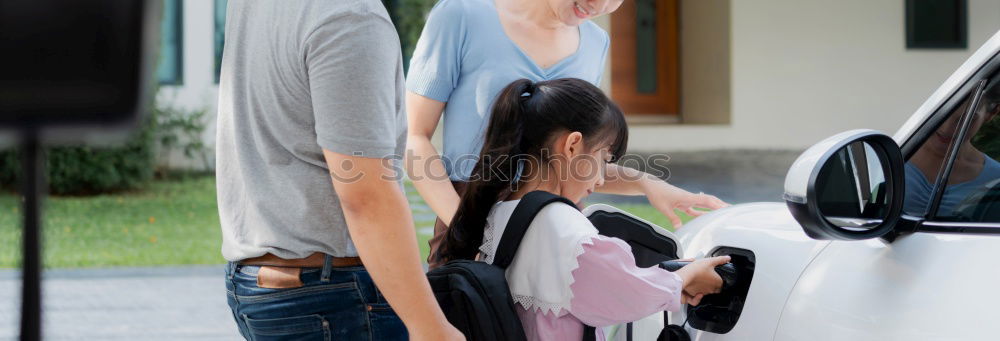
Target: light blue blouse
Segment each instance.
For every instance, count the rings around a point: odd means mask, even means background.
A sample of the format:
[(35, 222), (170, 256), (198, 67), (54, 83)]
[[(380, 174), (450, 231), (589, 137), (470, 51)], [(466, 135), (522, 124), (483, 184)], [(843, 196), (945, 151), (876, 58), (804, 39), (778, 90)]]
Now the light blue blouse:
[(431, 11), (411, 59), (407, 76), (407, 90), (437, 101), (447, 102), (444, 112), (443, 161), (451, 180), (463, 180), (468, 178), (480, 151), (493, 100), (503, 87), (520, 78), (538, 81), (562, 78), (578, 78), (599, 85), (609, 47), (609, 35), (590, 20), (579, 26), (580, 42), (576, 52), (548, 68), (541, 68), (506, 35), (492, 0), (440, 0)]
[[(977, 177), (969, 181), (947, 186), (942, 198), (938, 211), (938, 215), (947, 217), (955, 214), (956, 206), (971, 195), (982, 190), (987, 183), (1000, 178), (1000, 163), (986, 155), (983, 168)], [(922, 172), (915, 166), (908, 162), (904, 164), (905, 184), (904, 213), (920, 216), (926, 214), (933, 190), (934, 184), (926, 179)]]

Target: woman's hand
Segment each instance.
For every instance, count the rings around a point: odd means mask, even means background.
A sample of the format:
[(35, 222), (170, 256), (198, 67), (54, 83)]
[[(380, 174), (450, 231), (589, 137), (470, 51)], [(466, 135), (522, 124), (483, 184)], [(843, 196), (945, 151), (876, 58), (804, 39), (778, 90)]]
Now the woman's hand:
[(671, 223), (675, 229), (679, 229), (682, 225), (682, 220), (675, 211), (675, 209), (682, 211), (691, 216), (696, 217), (708, 212), (695, 209), (700, 208), (712, 210), (723, 208), (730, 205), (711, 195), (701, 193), (695, 194), (679, 188), (659, 179), (648, 179), (644, 181), (643, 191), (653, 207), (654, 207), (670, 219)]
[(720, 256), (696, 260), (689, 264), (674, 272), (683, 280), (683, 290), (682, 303), (693, 305), (697, 305), (704, 295), (718, 293), (721, 289), (723, 283), (721, 278), (715, 271), (716, 266), (722, 265), (730, 262), (731, 258), (728, 256)]

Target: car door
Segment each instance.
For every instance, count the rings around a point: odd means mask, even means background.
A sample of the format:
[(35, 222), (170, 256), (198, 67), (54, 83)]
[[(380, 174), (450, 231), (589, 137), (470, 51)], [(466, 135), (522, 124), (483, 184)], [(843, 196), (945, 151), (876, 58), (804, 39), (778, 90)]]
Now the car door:
[(977, 340), (1000, 339), (1000, 263), (1000, 164), (996, 161), (1000, 156), (1000, 78), (997, 74), (995, 57), (928, 120), (924, 128), (903, 146), (906, 160), (902, 227), (883, 238), (855, 241), (832, 241), (810, 264), (802, 274), (787, 299), (778, 324), (774, 340)]

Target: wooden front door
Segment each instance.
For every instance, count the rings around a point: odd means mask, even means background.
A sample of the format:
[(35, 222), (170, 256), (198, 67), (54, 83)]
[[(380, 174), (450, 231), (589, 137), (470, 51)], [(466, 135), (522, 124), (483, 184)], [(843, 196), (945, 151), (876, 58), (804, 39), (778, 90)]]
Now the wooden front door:
[(630, 0), (623, 2), (620, 8), (611, 15), (611, 96), (627, 114), (640, 115), (679, 115), (679, 61), (678, 16), (679, 9), (677, 0)]

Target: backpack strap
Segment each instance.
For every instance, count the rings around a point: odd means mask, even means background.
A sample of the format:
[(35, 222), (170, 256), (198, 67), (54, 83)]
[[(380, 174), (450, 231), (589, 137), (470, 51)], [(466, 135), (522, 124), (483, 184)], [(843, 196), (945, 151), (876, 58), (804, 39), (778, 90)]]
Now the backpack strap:
[(575, 203), (566, 198), (544, 191), (532, 191), (524, 196), (517, 205), (508, 222), (500, 241), (492, 264), (501, 268), (506, 269), (512, 262), (523, 237), (527, 231), (531, 223), (540, 210), (551, 203), (560, 202), (576, 207)]
[[(585, 325), (584, 327), (584, 331), (582, 339), (582, 341), (596, 341), (596, 328), (592, 326)], [(631, 341), (630, 337), (626, 340)]]

